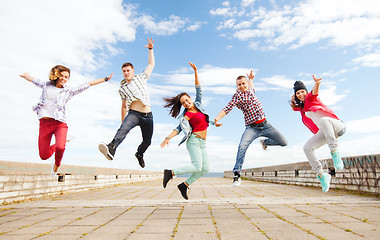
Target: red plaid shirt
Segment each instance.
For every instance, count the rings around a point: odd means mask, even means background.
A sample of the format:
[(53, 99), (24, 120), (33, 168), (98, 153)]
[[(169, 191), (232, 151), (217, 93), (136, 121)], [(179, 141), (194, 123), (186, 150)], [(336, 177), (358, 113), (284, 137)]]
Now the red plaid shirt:
[(265, 114), (264, 112), (261, 104), (257, 97), (255, 96), (255, 92), (254, 88), (249, 88), (247, 91), (243, 92), (239, 91), (241, 90), (236, 90), (236, 93), (233, 95), (231, 100), (223, 110), (227, 115), (232, 109), (235, 106), (243, 112), (246, 126), (264, 118), (265, 118)]

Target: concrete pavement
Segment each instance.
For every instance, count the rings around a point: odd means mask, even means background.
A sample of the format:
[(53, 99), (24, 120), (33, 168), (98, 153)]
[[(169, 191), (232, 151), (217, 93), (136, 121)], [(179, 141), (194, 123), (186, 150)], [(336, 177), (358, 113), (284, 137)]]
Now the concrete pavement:
[(46, 239), (89, 239), (93, 240), (132, 239), (156, 240), (167, 239), (208, 239), (212, 240), (229, 239), (331, 239), (335, 240), (366, 239), (380, 239), (380, 198), (358, 196), (335, 191), (323, 193), (320, 189), (249, 181), (245, 181), (238, 187), (231, 187), (231, 179), (219, 178), (202, 178), (191, 186), (188, 201), (182, 198), (176, 186), (185, 179), (175, 178), (164, 190), (161, 181), (122, 185), (90, 191), (65, 194), (55, 197), (1, 206), (0, 211), (0, 240)]

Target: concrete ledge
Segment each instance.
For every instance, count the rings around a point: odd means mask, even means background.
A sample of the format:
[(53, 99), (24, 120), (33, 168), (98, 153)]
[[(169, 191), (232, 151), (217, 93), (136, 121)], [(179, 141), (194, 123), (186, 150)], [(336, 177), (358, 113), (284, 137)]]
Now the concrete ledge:
[(83, 191), (115, 185), (149, 181), (154, 181), (162, 179), (162, 172), (119, 169), (90, 167), (67, 165), (61, 167), (58, 175), (53, 180), (50, 175), (51, 168), (51, 164), (27, 163), (0, 161), (0, 204), (4, 204), (31, 199), (57, 195), (67, 192), (78, 191)]
[[(380, 193), (380, 155), (369, 155), (346, 157), (342, 158), (344, 165), (344, 169), (335, 171), (332, 159), (328, 159), (320, 160), (325, 170), (332, 175), (331, 188), (344, 189), (354, 191), (372, 193), (379, 195)], [(316, 177), (315, 173), (308, 162), (300, 162), (298, 163), (281, 165), (266, 167), (246, 169), (242, 170), (242, 176), (248, 179), (276, 183), (319, 187), (320, 183)], [(233, 178), (233, 172), (231, 171), (224, 171), (224, 177)]]

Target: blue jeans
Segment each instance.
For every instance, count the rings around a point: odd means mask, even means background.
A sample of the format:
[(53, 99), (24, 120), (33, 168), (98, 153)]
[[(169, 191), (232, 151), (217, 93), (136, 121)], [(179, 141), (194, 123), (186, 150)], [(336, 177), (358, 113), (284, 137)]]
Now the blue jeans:
[(209, 171), (208, 158), (206, 147), (206, 140), (199, 138), (192, 134), (187, 141), (186, 144), (187, 149), (190, 155), (191, 161), (193, 163), (179, 168), (173, 169), (174, 175), (180, 175), (188, 173), (192, 174), (184, 181), (190, 185)]
[(280, 132), (276, 129), (268, 122), (262, 127), (253, 127), (248, 125), (243, 133), (240, 141), (236, 158), (236, 162), (233, 171), (240, 174), (245, 157), (246, 152), (250, 144), (257, 138), (262, 136), (266, 137), (264, 144), (268, 146), (287, 146), (287, 141)]
[(127, 115), (124, 119), (114, 138), (111, 143), (114, 143), (115, 148), (119, 146), (129, 132), (133, 127), (140, 126), (142, 134), (143, 141), (139, 146), (136, 153), (142, 156), (150, 145), (151, 145), (151, 141), (153, 133), (153, 117), (152, 113), (142, 113), (132, 110), (130, 110)]

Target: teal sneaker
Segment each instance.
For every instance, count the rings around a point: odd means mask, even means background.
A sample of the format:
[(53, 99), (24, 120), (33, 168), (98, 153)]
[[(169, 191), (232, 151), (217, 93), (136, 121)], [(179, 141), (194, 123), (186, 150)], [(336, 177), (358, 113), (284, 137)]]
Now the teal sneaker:
[(344, 165), (342, 160), (340, 156), (338, 151), (333, 151), (335, 152), (331, 152), (331, 154), (333, 161), (335, 169), (338, 170), (343, 169)]
[(328, 191), (330, 187), (331, 175), (325, 172), (324, 171), (321, 175), (321, 178), (318, 174), (317, 177), (321, 183), (322, 189), (323, 192), (327, 192)]

